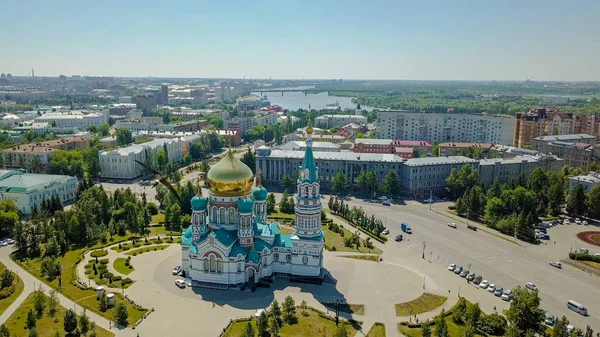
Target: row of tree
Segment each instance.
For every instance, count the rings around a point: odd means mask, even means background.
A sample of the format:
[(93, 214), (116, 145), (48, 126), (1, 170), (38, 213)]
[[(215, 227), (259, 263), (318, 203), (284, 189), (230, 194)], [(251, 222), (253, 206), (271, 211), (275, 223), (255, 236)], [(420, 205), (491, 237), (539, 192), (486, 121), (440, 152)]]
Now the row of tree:
[(382, 232), (386, 229), (382, 221), (374, 216), (375, 215), (368, 216), (361, 207), (358, 208), (354, 206), (351, 209), (348, 204), (345, 204), (343, 200), (333, 196), (329, 198), (328, 206), (331, 211), (339, 215), (345, 219), (358, 225), (365, 230), (372, 233), (378, 237), (380, 237)]
[[(376, 173), (372, 171), (362, 171), (357, 178), (357, 186), (354, 187), (368, 196), (372, 196), (379, 192), (389, 195), (391, 197), (395, 198), (399, 196), (401, 192), (401, 186), (399, 177), (396, 171), (392, 170), (388, 172), (383, 180), (379, 183)], [(341, 170), (334, 177), (332, 181), (332, 190), (339, 194), (345, 193), (348, 189), (348, 187), (354, 185)]]

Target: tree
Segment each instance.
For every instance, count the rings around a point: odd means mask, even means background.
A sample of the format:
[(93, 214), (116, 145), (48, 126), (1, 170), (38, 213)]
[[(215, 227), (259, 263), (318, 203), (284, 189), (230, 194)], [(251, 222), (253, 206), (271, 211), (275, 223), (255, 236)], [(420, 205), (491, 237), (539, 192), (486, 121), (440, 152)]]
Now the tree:
[(540, 299), (537, 291), (529, 291), (519, 286), (512, 290), (510, 307), (506, 313), (506, 317), (511, 324), (524, 333), (540, 333), (544, 331), (543, 323), (545, 315), (545, 312), (540, 307)]
[(400, 184), (398, 176), (396, 172), (392, 170), (388, 172), (388, 173), (384, 179), (381, 186), (381, 190), (385, 193), (394, 197), (398, 196), (400, 192)]
[(445, 311), (443, 308), (441, 312), (437, 317), (435, 323), (435, 328), (436, 326), (435, 332), (435, 336), (438, 337), (450, 337), (449, 333), (445, 319)]
[(256, 164), (256, 153), (252, 151), (250, 147), (249, 147), (247, 152), (242, 157), (241, 161), (245, 164), (252, 170), (253, 174), (255, 174)]
[(263, 311), (257, 319), (256, 321), (258, 333), (258, 337), (268, 337), (269, 333), (269, 324), (267, 315), (265, 311)]
[(274, 193), (269, 193), (269, 195), (267, 197), (266, 203), (267, 209), (267, 213), (271, 213), (275, 211), (275, 208), (276, 202)]
[(276, 337), (279, 336), (279, 331), (280, 329), (278, 320), (274, 317), (272, 317), (269, 321), (269, 331), (272, 337)]
[(471, 188), (476, 185), (479, 181), (477, 170), (473, 170), (469, 164), (465, 164), (459, 171), (452, 169), (451, 173), (446, 180), (446, 188), (452, 198), (455, 200), (460, 196), (463, 195), (466, 190)]
[(308, 313), (306, 311), (308, 306), (306, 300), (303, 300), (300, 305), (301, 311), (302, 309), (302, 314), (305, 315)]
[(297, 319), (296, 316), (296, 308), (295, 303), (292, 297), (288, 295), (285, 299), (283, 303), (283, 318), (286, 323), (291, 325), (295, 323)]
[(99, 305), (99, 310), (102, 312), (106, 312), (108, 308), (108, 304), (106, 295), (107, 294), (103, 293), (100, 298)]
[(103, 124), (98, 127), (98, 132), (104, 137), (108, 136), (109, 131), (110, 127), (108, 124)]
[(64, 318), (64, 329), (67, 334), (67, 335), (71, 335), (77, 328), (78, 324), (77, 317), (75, 313), (72, 309), (68, 309), (65, 313)]
[(9, 330), (6, 326), (5, 324), (1, 324), (0, 327), (0, 337), (10, 337), (11, 335)]
[(564, 316), (561, 317), (561, 318), (557, 320), (552, 330), (552, 337), (568, 337), (569, 335), (567, 329), (567, 328), (569, 324), (569, 320)]
[(270, 307), (270, 312), (271, 316), (275, 317), (278, 321), (278, 323), (281, 319), (282, 312), (278, 302), (275, 298)]
[(432, 333), (430, 325), (431, 324), (425, 323), (421, 325), (421, 333), (422, 337), (431, 337), (432, 335)]
[(86, 313), (86, 309), (84, 307), (84, 310), (82, 314), (79, 319), (79, 330), (81, 333), (81, 334), (85, 336), (90, 330), (90, 320)]
[(254, 331), (251, 322), (247, 322), (244, 333), (243, 333), (242, 337), (254, 337)]
[(282, 187), (286, 189), (292, 189), (295, 185), (295, 183), (290, 176), (291, 175), (285, 174), (282, 176), (281, 185)]
[(128, 312), (127, 308), (123, 303), (119, 303), (116, 308), (114, 314), (114, 319), (117, 324), (121, 326), (126, 327), (128, 324)]
[(569, 195), (566, 208), (567, 213), (571, 216), (581, 216), (585, 214), (586, 210), (586, 198), (584, 188), (582, 184), (577, 183)]
[(116, 130), (116, 135), (117, 145), (120, 146), (124, 146), (129, 144), (133, 142), (132, 135), (131, 131), (127, 129), (121, 128)]
[(595, 185), (592, 189), (588, 194), (587, 199), (587, 212), (589, 216), (595, 219), (596, 219), (600, 218), (600, 185)]
[(40, 285), (39, 289), (35, 291), (33, 300), (34, 304), (34, 308), (36, 312), (37, 318), (41, 318), (43, 315), (46, 304), (46, 296)]
[(53, 318), (56, 314), (58, 310), (59, 301), (58, 297), (57, 292), (56, 290), (52, 289), (49, 294), (48, 303), (48, 316)]
[(593, 337), (594, 330), (588, 325), (587, 327), (586, 325), (585, 337)]
[(30, 309), (28, 312), (26, 320), (26, 327), (29, 329), (35, 329), (36, 327), (36, 322), (37, 324), (35, 313), (33, 309)]
[(463, 337), (475, 337), (475, 327), (469, 322), (468, 321), (465, 325), (465, 327)]
[(336, 332), (335, 333), (334, 337), (348, 337), (348, 333), (345, 324), (340, 324), (337, 328)]
[(37, 337), (39, 336), (37, 332), (37, 328), (33, 328), (29, 330), (29, 332), (28, 337)]
[(280, 211), (283, 213), (290, 213), (289, 195), (287, 189), (283, 191), (282, 197), (280, 203)]
[(339, 194), (343, 193), (345, 191), (346, 187), (347, 178), (346, 177), (342, 171), (338, 171), (338, 172), (333, 179), (332, 184), (332, 189)]
[(7, 269), (4, 269), (1, 276), (1, 289), (3, 289), (12, 286), (12, 285), (14, 281), (14, 273)]
[(479, 304), (480, 303), (476, 303), (467, 308), (466, 314), (466, 318), (467, 322), (471, 324), (473, 327), (477, 328), (480, 321), (481, 315), (481, 310)]

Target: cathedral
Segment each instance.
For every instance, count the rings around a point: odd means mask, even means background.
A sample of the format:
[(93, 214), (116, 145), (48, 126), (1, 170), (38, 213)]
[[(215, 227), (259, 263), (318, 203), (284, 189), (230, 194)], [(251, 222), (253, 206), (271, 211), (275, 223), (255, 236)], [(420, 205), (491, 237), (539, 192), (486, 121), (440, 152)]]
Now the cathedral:
[(210, 190), (208, 197), (195, 197), (191, 199), (192, 215), (192, 223), (182, 235), (182, 267), (185, 273), (187, 284), (191, 286), (225, 289), (232, 287), (241, 287), (254, 289), (261, 281), (271, 282), (274, 276), (319, 283), (323, 276), (323, 247), (324, 233), (321, 229), (321, 213), (322, 207), (318, 176), (318, 169), (315, 165), (312, 149), (312, 128), (309, 124), (306, 131), (307, 135), (305, 155), (303, 164), (299, 169), (295, 206), (295, 226), (293, 234), (281, 234), (277, 223), (268, 223), (266, 201), (268, 192), (257, 179), (257, 186), (253, 188), (253, 174), (250, 168), (235, 157), (230, 149), (222, 160), (212, 167), (206, 175)]

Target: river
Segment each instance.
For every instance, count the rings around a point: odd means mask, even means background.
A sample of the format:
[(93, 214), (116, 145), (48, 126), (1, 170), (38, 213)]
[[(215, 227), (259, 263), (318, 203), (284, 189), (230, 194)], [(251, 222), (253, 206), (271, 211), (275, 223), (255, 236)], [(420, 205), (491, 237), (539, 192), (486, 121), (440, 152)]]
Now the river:
[[(329, 96), (327, 92), (316, 94), (310, 94), (306, 95), (302, 92), (284, 92), (282, 97), (281, 92), (268, 92), (262, 94), (267, 97), (272, 105), (278, 105), (285, 109), (293, 111), (300, 109), (307, 109), (309, 104), (310, 104), (313, 109), (325, 109), (327, 104), (332, 104), (338, 102), (342, 110), (347, 109), (356, 109), (356, 104), (351, 102), (352, 98), (350, 97)], [(281, 89), (296, 89), (301, 90), (314, 88), (310, 86), (302, 86), (304, 87), (284, 88), (278, 88)], [(373, 108), (360, 106), (362, 110), (372, 110)], [(261, 92), (252, 92), (252, 94), (259, 96)]]

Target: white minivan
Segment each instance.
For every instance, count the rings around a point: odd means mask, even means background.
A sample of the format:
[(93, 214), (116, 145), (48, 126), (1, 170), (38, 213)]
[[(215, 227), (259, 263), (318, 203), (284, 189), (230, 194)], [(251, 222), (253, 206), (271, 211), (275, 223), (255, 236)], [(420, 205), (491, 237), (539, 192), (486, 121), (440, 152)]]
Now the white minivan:
[(586, 316), (588, 315), (587, 310), (583, 305), (579, 303), (572, 300), (569, 300), (568, 303), (568, 308), (584, 316)]

